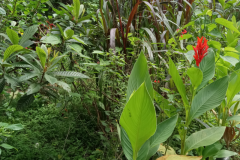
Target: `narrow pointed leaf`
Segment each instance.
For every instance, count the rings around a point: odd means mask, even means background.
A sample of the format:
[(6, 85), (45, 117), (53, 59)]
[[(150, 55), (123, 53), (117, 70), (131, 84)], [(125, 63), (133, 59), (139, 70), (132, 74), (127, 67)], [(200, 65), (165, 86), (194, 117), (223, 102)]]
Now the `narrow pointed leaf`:
[(36, 50), (37, 53), (41, 63), (42, 67), (45, 68), (45, 65), (47, 56), (44, 50), (39, 47), (37, 47)]
[(240, 92), (240, 70), (236, 70), (238, 71), (233, 72), (230, 77), (229, 84), (226, 95), (227, 97), (227, 103), (229, 104), (237, 93)]
[(185, 87), (182, 80), (176, 67), (174, 63), (170, 57), (169, 58), (169, 72), (177, 88), (179, 93), (181, 96), (185, 107), (188, 107), (189, 106), (187, 98), (186, 93)]

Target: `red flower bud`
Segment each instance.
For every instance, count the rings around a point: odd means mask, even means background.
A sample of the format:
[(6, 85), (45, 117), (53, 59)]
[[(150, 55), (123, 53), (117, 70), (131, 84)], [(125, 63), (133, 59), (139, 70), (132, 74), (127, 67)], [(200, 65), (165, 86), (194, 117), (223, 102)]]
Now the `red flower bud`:
[(154, 83), (158, 82), (156, 81), (155, 79)]

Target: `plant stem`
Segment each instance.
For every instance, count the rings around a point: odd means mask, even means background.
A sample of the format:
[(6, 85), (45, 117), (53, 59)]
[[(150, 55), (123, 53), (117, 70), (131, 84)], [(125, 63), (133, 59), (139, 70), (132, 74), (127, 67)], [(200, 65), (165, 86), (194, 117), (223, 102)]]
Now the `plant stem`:
[(181, 155), (185, 155), (184, 151), (185, 149), (185, 144), (187, 132), (187, 128), (186, 131), (184, 128), (184, 134), (183, 132), (184, 135), (182, 140), (181, 141)]

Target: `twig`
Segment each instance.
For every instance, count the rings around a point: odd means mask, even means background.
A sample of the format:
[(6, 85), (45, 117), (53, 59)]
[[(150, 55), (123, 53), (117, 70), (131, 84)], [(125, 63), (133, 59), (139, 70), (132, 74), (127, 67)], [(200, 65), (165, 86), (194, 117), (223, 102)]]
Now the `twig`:
[(63, 148), (63, 152), (66, 144), (66, 141), (70, 132), (70, 127), (69, 125), (68, 133), (66, 137), (65, 142)]

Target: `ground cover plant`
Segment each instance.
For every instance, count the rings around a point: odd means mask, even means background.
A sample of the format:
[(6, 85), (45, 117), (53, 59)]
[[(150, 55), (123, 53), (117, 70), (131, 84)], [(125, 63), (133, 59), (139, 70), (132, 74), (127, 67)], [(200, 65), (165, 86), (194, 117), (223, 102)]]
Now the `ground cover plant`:
[(0, 4), (0, 160), (30, 160), (34, 159), (45, 160), (101, 160), (212, 160), (226, 158), (233, 160), (240, 160), (240, 93), (240, 18), (239, 14), (240, 6), (240, 0), (133, 0), (129, 1), (123, 0), (39, 0), (35, 1), (25, 0), (3, 0)]

